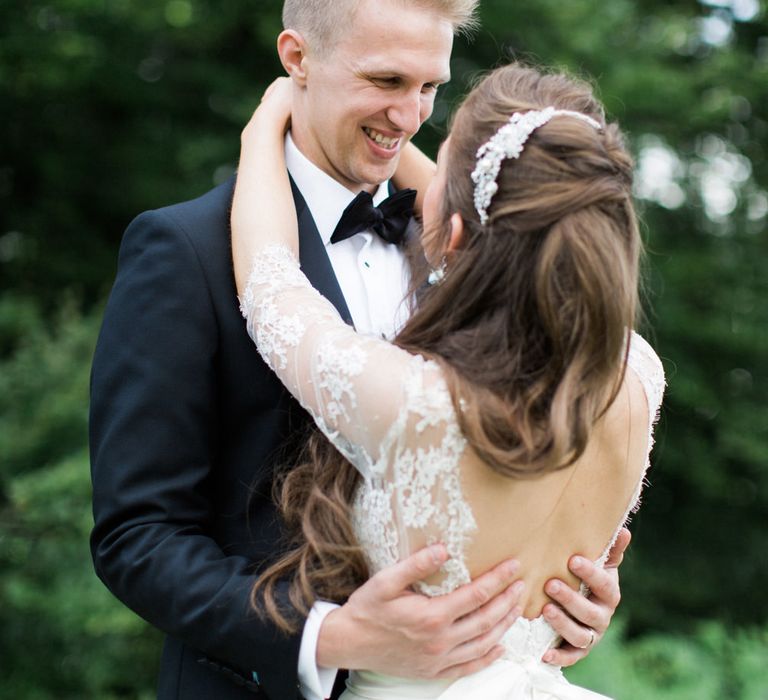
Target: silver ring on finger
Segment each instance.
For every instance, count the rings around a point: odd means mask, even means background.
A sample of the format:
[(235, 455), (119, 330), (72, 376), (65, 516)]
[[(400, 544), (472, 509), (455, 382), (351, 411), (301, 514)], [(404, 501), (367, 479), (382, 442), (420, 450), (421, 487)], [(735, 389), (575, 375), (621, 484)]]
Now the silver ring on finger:
[(594, 644), (596, 640), (596, 636), (595, 632), (592, 628), (588, 628), (589, 634), (590, 632), (590, 637), (586, 644), (578, 648), (585, 649), (591, 648)]

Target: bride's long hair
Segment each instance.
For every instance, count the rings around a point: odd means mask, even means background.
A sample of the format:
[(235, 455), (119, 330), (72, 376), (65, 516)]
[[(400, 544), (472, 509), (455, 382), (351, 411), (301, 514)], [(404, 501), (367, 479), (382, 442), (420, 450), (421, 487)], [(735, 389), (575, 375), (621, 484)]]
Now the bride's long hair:
[[(628, 330), (634, 327), (638, 306), (638, 268), (641, 246), (631, 194), (633, 164), (617, 125), (605, 123), (603, 109), (589, 85), (560, 73), (546, 74), (516, 63), (494, 70), (475, 87), (455, 115), (445, 153), (447, 177), (436, 236), (447, 244), (451, 214), (459, 212), (466, 228), (460, 249), (448, 256), (445, 279), (420, 296), (418, 308), (394, 342), (402, 348), (437, 360), (443, 367), (463, 433), (470, 447), (493, 470), (513, 478), (532, 478), (570, 465), (584, 452), (593, 426), (617, 395), (625, 371)], [(359, 474), (316, 430), (307, 444), (301, 465), (286, 471), (279, 482), (279, 507), (291, 539), (286, 553), (261, 574), (252, 590), (252, 604), (286, 631), (294, 631), (316, 598), (342, 602), (368, 578), (368, 567), (349, 518)], [(519, 159), (503, 161), (487, 223), (482, 226), (474, 204), (472, 178), (477, 150), (515, 113), (549, 106), (580, 112), (604, 126), (599, 130), (577, 118), (555, 118), (532, 133)], [(423, 272), (415, 275), (416, 286), (425, 280)]]

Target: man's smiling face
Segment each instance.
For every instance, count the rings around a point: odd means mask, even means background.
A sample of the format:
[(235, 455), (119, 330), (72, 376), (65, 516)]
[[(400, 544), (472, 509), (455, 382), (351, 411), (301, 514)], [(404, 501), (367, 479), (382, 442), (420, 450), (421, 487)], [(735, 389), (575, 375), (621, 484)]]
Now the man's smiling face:
[(437, 86), (450, 79), (450, 56), (453, 39), (453, 26), (433, 11), (384, 0), (362, 0), (347, 32), (343, 31), (332, 46), (324, 54), (309, 51), (303, 62), (306, 73), (306, 82), (295, 103), (292, 133), (299, 149), (319, 167), (349, 189), (358, 191), (367, 185), (377, 184), (391, 177), (397, 165), (400, 151), (432, 112)]

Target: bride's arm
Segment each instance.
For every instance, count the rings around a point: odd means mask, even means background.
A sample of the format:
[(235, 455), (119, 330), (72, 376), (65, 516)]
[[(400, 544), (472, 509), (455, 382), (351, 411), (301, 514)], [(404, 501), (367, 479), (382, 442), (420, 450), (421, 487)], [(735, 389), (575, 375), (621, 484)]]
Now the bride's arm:
[(248, 332), (265, 362), (313, 418), (332, 443), (364, 474), (374, 466), (383, 440), (400, 409), (403, 396), (402, 379), (414, 359), (409, 353), (379, 338), (359, 335), (342, 320), (334, 306), (311, 285), (299, 266), (297, 218), (284, 158), (284, 130), (290, 111), (290, 85), (288, 79), (274, 82), (243, 133), (241, 155), (231, 215), (233, 261), (242, 314), (246, 317)]
[(238, 294), (243, 295), (256, 255), (268, 245), (285, 245), (298, 259), (298, 227), (295, 208), (285, 162), (284, 149), (284, 136), (291, 112), (291, 82), (289, 78), (278, 78), (268, 89), (241, 136), (241, 154), (231, 214), (233, 261)]
[(410, 141), (402, 150), (397, 169), (392, 179), (398, 189), (413, 188), (418, 192), (415, 204), (415, 211), (417, 215), (421, 215), (425, 193), (436, 172), (437, 166), (430, 158)]

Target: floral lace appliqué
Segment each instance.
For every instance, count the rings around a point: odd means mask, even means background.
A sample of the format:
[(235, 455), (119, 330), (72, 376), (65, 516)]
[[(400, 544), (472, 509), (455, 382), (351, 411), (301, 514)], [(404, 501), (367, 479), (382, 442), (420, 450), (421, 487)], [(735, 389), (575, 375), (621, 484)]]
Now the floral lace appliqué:
[(366, 361), (366, 354), (359, 346), (341, 347), (332, 342), (323, 342), (318, 349), (316, 367), (317, 380), (319, 389), (325, 393), (325, 402), (324, 411), (330, 421), (335, 421), (342, 417), (348, 421), (350, 417), (350, 410), (354, 409), (357, 405), (353, 378), (358, 377), (363, 371)]
[(247, 323), (247, 330), (255, 342), (259, 353), (271, 369), (285, 369), (287, 365), (287, 348), (297, 346), (306, 329), (299, 315), (281, 313), (273, 298), (278, 291), (293, 286), (302, 285), (306, 278), (301, 273), (295, 258), (288, 248), (281, 246), (269, 246), (256, 258), (244, 293), (240, 299), (240, 310)]

